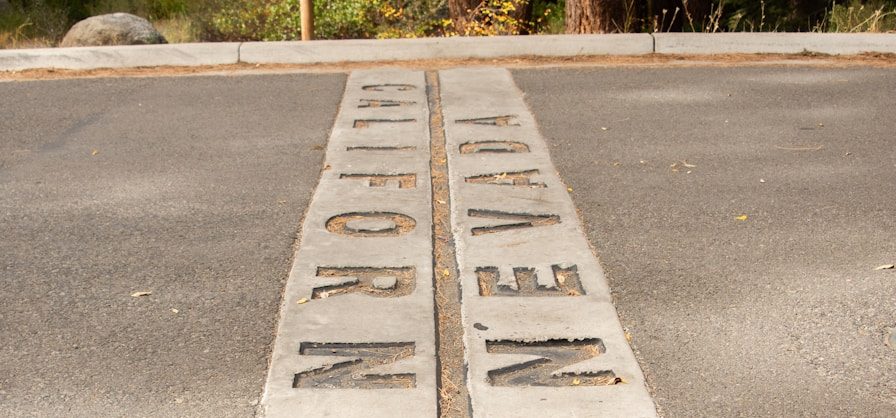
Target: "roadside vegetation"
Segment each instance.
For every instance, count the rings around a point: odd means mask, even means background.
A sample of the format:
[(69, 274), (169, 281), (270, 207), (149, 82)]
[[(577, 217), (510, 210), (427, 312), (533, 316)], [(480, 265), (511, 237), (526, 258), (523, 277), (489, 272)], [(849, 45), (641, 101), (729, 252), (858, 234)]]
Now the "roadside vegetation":
[[(315, 0), (316, 37), (322, 39), (368, 38), (397, 38), (439, 36), (479, 36), (571, 33), (777, 31), (824, 32), (896, 32), (896, 0), (518, 0)], [(233, 41), (277, 41), (298, 39), (301, 33), (300, 0), (0, 0), (0, 48), (55, 47), (73, 23), (90, 16), (114, 12), (129, 12), (149, 19), (170, 42)]]

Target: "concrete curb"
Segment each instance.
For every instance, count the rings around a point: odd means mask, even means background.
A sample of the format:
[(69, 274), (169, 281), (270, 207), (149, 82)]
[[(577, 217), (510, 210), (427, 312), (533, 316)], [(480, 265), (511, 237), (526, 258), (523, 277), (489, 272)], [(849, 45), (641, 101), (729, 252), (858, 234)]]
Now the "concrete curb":
[(82, 70), (90, 69), (165, 66), (189, 66), (235, 64), (239, 62), (239, 43), (195, 43), (188, 44), (146, 45), (98, 47), (56, 48), (7, 50), (0, 50), (0, 71), (18, 71), (32, 69), (48, 68)]
[(856, 34), (834, 33), (717, 33), (711, 34), (689, 33), (658, 33), (653, 35), (655, 42), (655, 52), (662, 54), (721, 54), (738, 53), (755, 54), (766, 53), (789, 54), (811, 52), (835, 55), (850, 55), (864, 53), (896, 53), (896, 34)]
[(563, 35), (514, 37), (508, 36), (475, 38), (471, 37), (380, 40), (361, 40), (269, 43), (259, 42), (243, 43), (241, 50), (241, 61), (248, 63), (280, 63), (299, 64), (404, 60), (439, 59), (486, 59), (517, 56), (541, 56), (550, 57), (604, 55), (639, 55), (653, 53), (653, 38), (648, 34), (613, 34), (609, 35)]
[(131, 46), (0, 50), (0, 71), (16, 71), (47, 68), (82, 70), (90, 69), (165, 66), (194, 66), (244, 63), (257, 64), (306, 64), (348, 62), (399, 61), (434, 59), (490, 59), (522, 56), (565, 57), (607, 55), (680, 54), (765, 53), (789, 54), (807, 52), (841, 55), (865, 53), (896, 53), (896, 34), (748, 33), (658, 33), (654, 34), (557, 35), (503, 37), (474, 37), (294, 42), (206, 43)]

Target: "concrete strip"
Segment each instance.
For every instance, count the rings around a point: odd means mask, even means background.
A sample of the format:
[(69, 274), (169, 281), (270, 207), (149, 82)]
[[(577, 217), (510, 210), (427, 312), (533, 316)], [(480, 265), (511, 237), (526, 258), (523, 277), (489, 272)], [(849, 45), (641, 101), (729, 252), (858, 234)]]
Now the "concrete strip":
[(603, 55), (639, 55), (653, 53), (653, 40), (650, 34), (612, 34), (608, 35), (564, 35), (473, 37), (431, 38), (384, 40), (357, 40), (271, 43), (257, 42), (244, 43), (241, 48), (241, 61), (253, 64), (286, 63), (297, 64), (432, 59), (495, 58), (519, 56), (543, 56), (547, 57)]
[(118, 68), (168, 66), (189, 66), (235, 64), (239, 62), (239, 43), (196, 43), (184, 44), (90, 47), (0, 50), (0, 71), (17, 71), (47, 68), (79, 70), (106, 68)]
[[(640, 369), (627, 342), (613, 306), (605, 278), (585, 238), (571, 200), (550, 159), (549, 151), (508, 71), (502, 69), (461, 69), (442, 71), (440, 77), (449, 162), (453, 225), (463, 293), (463, 320), (473, 414), (478, 417), (523, 417), (537, 411), (544, 416), (621, 416), (648, 417), (657, 415)], [(496, 287), (495, 282), (515, 281), (516, 286)], [(494, 182), (482, 182), (483, 174), (494, 174)], [(527, 173), (529, 180), (521, 179), (518, 173)], [(553, 282), (554, 286), (537, 286)]]
[[(437, 416), (435, 337), (433, 311), (431, 195), (430, 188), (428, 111), (424, 73), (384, 69), (351, 74), (328, 147), (326, 165), (303, 225), (302, 240), (287, 284), (263, 404), (266, 416), (329, 416), (350, 417)], [(350, 147), (396, 145), (416, 148), (372, 152)], [(385, 276), (396, 279), (392, 291), (375, 287)]]
[(655, 52), (662, 54), (692, 54), (767, 53), (795, 54), (806, 52), (812, 52), (836, 55), (846, 55), (870, 52), (877, 53), (896, 53), (896, 34), (856, 34), (834, 33), (717, 33), (713, 34), (695, 33), (657, 33), (653, 35), (656, 41)]
[(744, 33), (667, 33), (649, 34), (562, 35), (430, 38), (381, 40), (340, 40), (305, 42), (208, 43), (128, 46), (0, 50), (0, 71), (16, 71), (45, 68), (84, 70), (88, 69), (166, 66), (190, 66), (232, 64), (240, 62), (252, 64), (309, 64), (347, 62), (401, 61), (436, 59), (488, 59), (520, 56), (565, 57), (604, 55), (686, 54), (757, 53), (800, 53), (807, 51), (831, 54), (896, 53), (896, 34)]

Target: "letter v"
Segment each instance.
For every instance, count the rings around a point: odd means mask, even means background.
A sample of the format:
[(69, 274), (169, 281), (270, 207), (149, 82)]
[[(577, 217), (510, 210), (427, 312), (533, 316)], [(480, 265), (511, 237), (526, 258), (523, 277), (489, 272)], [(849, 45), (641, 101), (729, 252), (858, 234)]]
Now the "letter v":
[(532, 227), (554, 225), (560, 223), (560, 217), (557, 215), (550, 215), (519, 213), (512, 213), (492, 210), (470, 209), (467, 216), (479, 218), (488, 218), (504, 220), (519, 221), (514, 223), (471, 228), (471, 231), (474, 236)]

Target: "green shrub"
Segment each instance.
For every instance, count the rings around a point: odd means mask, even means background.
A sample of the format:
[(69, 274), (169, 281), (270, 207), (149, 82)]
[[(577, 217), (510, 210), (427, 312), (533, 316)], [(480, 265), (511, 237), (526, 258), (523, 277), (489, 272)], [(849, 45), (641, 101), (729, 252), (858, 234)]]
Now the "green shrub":
[[(444, 0), (318, 0), (314, 2), (315, 12), (315, 37), (323, 39), (378, 38), (424, 36), (439, 33), (442, 27), (441, 20), (448, 15)], [(301, 33), (300, 0), (257, 0), (251, 1), (217, 0), (217, 11), (205, 17), (203, 24), (203, 39), (220, 41), (247, 41), (252, 40), (275, 41), (300, 39)]]

